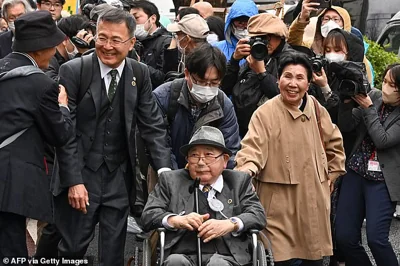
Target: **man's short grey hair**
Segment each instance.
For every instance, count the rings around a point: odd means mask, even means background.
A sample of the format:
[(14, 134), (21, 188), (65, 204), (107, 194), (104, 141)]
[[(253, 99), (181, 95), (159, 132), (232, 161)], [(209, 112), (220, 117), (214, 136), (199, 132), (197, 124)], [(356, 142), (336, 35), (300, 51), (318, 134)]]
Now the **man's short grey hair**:
[(25, 13), (32, 12), (33, 10), (29, 3), (25, 0), (4, 0), (3, 4), (2, 5), (2, 15), (4, 19), (8, 22), (8, 16), (7, 9), (10, 7), (14, 6), (18, 4), (23, 4), (25, 8)]
[(116, 8), (112, 8), (112, 9), (106, 11), (102, 14), (99, 17), (97, 21), (97, 28), (98, 30), (99, 23), (102, 22), (116, 23), (117, 24), (125, 23), (128, 29), (129, 35), (130, 38), (134, 37), (134, 33), (136, 28), (136, 22), (133, 16), (129, 13)]

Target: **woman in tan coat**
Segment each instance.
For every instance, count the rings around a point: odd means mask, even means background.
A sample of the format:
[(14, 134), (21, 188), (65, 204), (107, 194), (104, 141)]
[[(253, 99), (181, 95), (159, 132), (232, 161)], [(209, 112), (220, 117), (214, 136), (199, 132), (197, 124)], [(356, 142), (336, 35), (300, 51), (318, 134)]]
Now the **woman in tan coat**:
[(304, 265), (322, 265), (322, 257), (332, 255), (332, 246), (330, 220), (330, 186), (337, 177), (345, 173), (344, 163), (345, 159), (341, 134), (338, 129), (331, 121), (328, 112), (307, 93), (312, 74), (311, 66), (307, 58), (300, 54), (288, 53), (282, 59), (278, 70), (279, 78), (278, 84), (281, 94), (270, 100), (256, 110), (251, 119), (248, 132), (242, 141), (242, 149), (236, 154), (237, 170), (245, 171), (254, 176), (256, 189), (267, 215), (267, 225), (264, 231), (271, 241), (274, 256), (277, 266), (290, 265), (295, 259), (301, 259)]

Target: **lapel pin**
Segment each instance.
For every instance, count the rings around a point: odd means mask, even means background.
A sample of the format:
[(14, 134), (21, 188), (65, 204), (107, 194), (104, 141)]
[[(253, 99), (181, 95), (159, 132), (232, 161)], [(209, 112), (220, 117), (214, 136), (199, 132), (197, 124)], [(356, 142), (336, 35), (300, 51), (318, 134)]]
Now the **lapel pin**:
[(228, 201), (228, 204), (232, 204), (232, 199), (228, 199), (227, 203)]
[(131, 86), (136, 86), (136, 82), (133, 80), (131, 84), (133, 85)]

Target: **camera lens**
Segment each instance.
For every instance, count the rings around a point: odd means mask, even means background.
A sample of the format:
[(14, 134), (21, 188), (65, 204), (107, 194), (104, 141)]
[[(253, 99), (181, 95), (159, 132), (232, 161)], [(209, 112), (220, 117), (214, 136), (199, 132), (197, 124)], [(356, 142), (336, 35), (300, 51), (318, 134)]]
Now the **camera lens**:
[(253, 58), (259, 61), (260, 61), (264, 60), (267, 55), (267, 48), (265, 44), (261, 41), (255, 41), (251, 48), (251, 54)]

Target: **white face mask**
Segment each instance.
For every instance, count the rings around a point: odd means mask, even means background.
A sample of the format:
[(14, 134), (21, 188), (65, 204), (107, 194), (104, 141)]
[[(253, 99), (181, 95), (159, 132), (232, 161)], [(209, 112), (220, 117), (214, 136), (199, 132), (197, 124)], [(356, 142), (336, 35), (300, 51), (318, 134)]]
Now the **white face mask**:
[(193, 83), (193, 81), (191, 77), (190, 78), (192, 82), (192, 89), (190, 90), (189, 91), (192, 96), (194, 100), (200, 103), (206, 103), (210, 101), (218, 95), (218, 87), (203, 86)]
[(245, 38), (249, 37), (248, 36), (248, 30), (246, 29), (238, 29), (233, 26), (233, 33), (235, 37), (239, 40)]
[(68, 57), (70, 60), (75, 58), (75, 57), (78, 53), (79, 52), (74, 44), (70, 41), (74, 48), (75, 49), (71, 52), (68, 51), (66, 47), (65, 48), (68, 55)]
[(212, 33), (208, 35), (207, 38), (207, 42), (212, 45), (213, 44), (219, 41), (218, 36), (217, 34), (213, 33)]
[(327, 53), (326, 55), (325, 53), (325, 58), (330, 62), (340, 62), (345, 60), (346, 55), (342, 53)]
[(328, 22), (321, 26), (321, 34), (325, 39), (331, 30), (339, 28), (342, 29), (342, 27), (340, 27), (337, 23), (332, 20), (329, 20)]
[(15, 32), (15, 27), (14, 22), (9, 22), (8, 25), (9, 30)]
[(185, 47), (182, 47), (180, 43), (183, 39), (187, 38), (187, 35), (186, 35), (180, 39), (178, 39), (176, 40), (178, 49), (182, 54), (185, 54), (185, 50), (188, 44), (188, 42)]
[(146, 38), (149, 34), (149, 32), (144, 29), (145, 24), (138, 24), (136, 27), (135, 33), (135, 37), (139, 40), (142, 40)]

